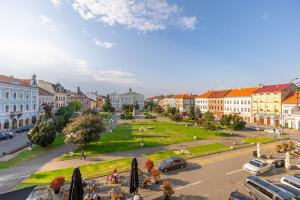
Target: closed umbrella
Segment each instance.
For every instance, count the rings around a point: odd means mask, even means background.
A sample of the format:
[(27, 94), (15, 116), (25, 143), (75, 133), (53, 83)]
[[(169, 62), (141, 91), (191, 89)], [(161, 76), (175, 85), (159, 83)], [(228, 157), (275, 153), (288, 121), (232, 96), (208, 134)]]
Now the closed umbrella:
[(260, 143), (257, 143), (257, 157), (260, 158), (261, 156), (261, 148)]
[(131, 170), (130, 181), (130, 185), (129, 192), (131, 193), (135, 193), (136, 195), (138, 188), (139, 184), (138, 173), (138, 163), (136, 158), (133, 158), (131, 165)]
[(290, 155), (288, 151), (286, 154), (285, 161), (285, 165), (286, 169), (290, 169)]
[(82, 180), (80, 171), (78, 167), (76, 167), (73, 172), (71, 183), (70, 189), (69, 200), (83, 200), (84, 191), (83, 188)]

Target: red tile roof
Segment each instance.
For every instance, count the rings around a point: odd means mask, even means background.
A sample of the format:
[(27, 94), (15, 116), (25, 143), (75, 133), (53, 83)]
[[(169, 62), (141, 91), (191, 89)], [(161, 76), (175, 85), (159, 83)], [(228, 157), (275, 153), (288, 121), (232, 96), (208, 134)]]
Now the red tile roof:
[(236, 89), (232, 89), (226, 96), (227, 97), (245, 97), (249, 96), (250, 97), (254, 91), (255, 91), (259, 88), (240, 88)]
[(260, 88), (259, 88), (255, 91), (252, 93), (267, 93), (276, 92), (280, 92), (286, 89), (292, 85), (290, 84), (278, 84), (276, 85), (270, 85), (264, 86)]
[[(295, 93), (292, 93), (281, 103), (286, 104), (296, 104), (297, 102), (297, 92), (293, 92)], [(298, 103), (300, 103), (300, 91), (298, 91)]]
[(207, 98), (222, 98), (226, 96), (231, 90), (223, 90), (221, 91), (213, 91), (212, 94)]
[(191, 99), (196, 98), (196, 96), (188, 95), (185, 94), (181, 95), (176, 95), (175, 98), (178, 99)]
[(16, 84), (18, 85), (27, 86), (31, 86), (31, 80), (23, 79), (18, 79), (11, 76), (0, 75), (0, 83)]
[(208, 91), (204, 93), (203, 93), (196, 97), (197, 98), (207, 98), (214, 92), (212, 91)]

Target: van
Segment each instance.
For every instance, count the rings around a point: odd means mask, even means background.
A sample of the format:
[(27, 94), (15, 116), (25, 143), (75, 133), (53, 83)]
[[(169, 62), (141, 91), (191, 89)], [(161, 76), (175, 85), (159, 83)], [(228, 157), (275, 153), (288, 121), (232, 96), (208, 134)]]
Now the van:
[(245, 185), (246, 190), (248, 191), (250, 196), (255, 200), (295, 200), (295, 199), (291, 194), (284, 190), (267, 181), (260, 178), (256, 176), (251, 176), (246, 178)]
[(292, 175), (287, 175), (281, 178), (280, 182), (296, 189), (300, 190), (300, 174), (296, 174)]

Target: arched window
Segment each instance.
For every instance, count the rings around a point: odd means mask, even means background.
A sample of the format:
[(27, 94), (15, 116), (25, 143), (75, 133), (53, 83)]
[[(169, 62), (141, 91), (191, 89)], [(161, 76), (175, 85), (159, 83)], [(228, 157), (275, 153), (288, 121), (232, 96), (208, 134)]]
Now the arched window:
[(31, 119), (33, 125), (34, 124), (36, 123), (36, 116), (34, 116), (36, 115), (32, 116), (32, 121)]
[(9, 129), (9, 120), (5, 120), (4, 125), (4, 129)]
[(17, 121), (15, 118), (12, 120), (12, 127), (13, 129), (17, 128), (17, 124), (18, 126)]

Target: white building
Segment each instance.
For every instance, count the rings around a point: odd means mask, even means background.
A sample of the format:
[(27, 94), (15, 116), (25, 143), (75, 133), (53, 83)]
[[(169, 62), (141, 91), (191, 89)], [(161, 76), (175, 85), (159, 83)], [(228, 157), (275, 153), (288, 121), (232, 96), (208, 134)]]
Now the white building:
[(32, 77), (32, 79), (17, 79), (12, 76), (8, 76), (0, 75), (0, 131), (4, 130), (20, 128), (21, 127), (37, 123), (38, 118), (39, 114), (38, 107), (38, 100), (39, 100), (37, 83), (35, 74)]
[(67, 105), (68, 104), (67, 95), (66, 89), (59, 83), (55, 84), (54, 84), (41, 80), (38, 81), (38, 86), (43, 89), (54, 95), (54, 112), (58, 110), (58, 109)]
[(165, 110), (167, 110), (169, 107), (172, 108), (176, 107), (176, 101), (175, 96), (167, 96), (165, 97), (158, 102), (159, 105)]
[(296, 91), (295, 93), (286, 98), (282, 103), (282, 111), (281, 124), (283, 127), (290, 128), (298, 130), (300, 130), (300, 114), (299, 110), (297, 113), (297, 98), (300, 106), (300, 92), (298, 92), (298, 97)]
[(241, 116), (245, 122), (249, 123), (251, 122), (252, 102), (252, 93), (258, 88), (241, 88), (237, 89), (232, 89), (224, 98), (224, 114), (237, 114)]
[(212, 91), (208, 91), (200, 95), (195, 98), (195, 108), (200, 110), (201, 113), (204, 113), (208, 111), (209, 110), (208, 103), (208, 98), (212, 93)]
[(141, 111), (144, 109), (144, 95), (133, 92), (131, 87), (127, 93), (119, 94), (115, 92), (110, 94), (109, 94), (112, 107), (117, 111), (121, 111), (123, 105), (137, 104), (138, 106), (138, 110)]

